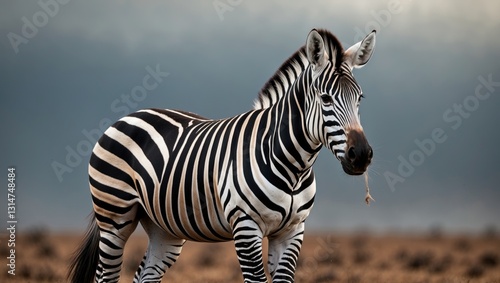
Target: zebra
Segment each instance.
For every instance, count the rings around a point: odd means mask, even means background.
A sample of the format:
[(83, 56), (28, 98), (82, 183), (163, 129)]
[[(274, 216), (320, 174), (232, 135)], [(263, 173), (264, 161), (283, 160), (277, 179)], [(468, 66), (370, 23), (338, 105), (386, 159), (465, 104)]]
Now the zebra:
[(124, 245), (140, 221), (149, 238), (148, 248), (134, 276), (134, 282), (160, 282), (165, 272), (174, 264), (187, 240), (209, 242), (233, 241), (244, 282), (268, 282), (264, 267), (262, 243), (264, 238), (268, 239), (268, 268), (272, 282), (293, 282), (298, 258), (304, 235), (305, 221), (313, 206), (316, 192), (316, 183), (312, 167), (322, 147), (327, 147), (340, 162), (345, 173), (352, 175), (363, 174), (371, 162), (373, 152), (364, 134), (358, 113), (362, 92), (352, 73), (353, 69), (363, 67), (370, 59), (375, 46), (375, 31), (344, 51), (338, 39), (327, 30), (312, 29), (307, 36), (306, 43), (283, 64), (263, 87), (250, 111), (227, 119), (211, 120), (186, 111), (163, 109), (144, 109), (125, 116), (107, 129), (94, 147), (89, 163), (89, 182), (93, 206), (93, 211), (88, 230), (69, 267), (68, 277), (71, 282), (119, 282)]

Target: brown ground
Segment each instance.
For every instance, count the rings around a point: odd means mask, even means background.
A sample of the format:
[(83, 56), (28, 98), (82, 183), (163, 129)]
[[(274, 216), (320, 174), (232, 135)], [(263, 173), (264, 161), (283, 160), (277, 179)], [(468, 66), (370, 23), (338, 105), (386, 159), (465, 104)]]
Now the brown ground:
[[(296, 274), (296, 282), (457, 282), (500, 282), (500, 236), (493, 234), (477, 236), (447, 236), (439, 234), (416, 236), (375, 236), (359, 233), (355, 235), (325, 234), (306, 234)], [(53, 234), (41, 231), (16, 236), (16, 276), (7, 274), (6, 258), (9, 254), (4, 234), (0, 239), (0, 249), (1, 267), (0, 282), (65, 282), (65, 275), (70, 255), (81, 239), (83, 235), (65, 235)], [(243, 282), (232, 243), (210, 244), (189, 242), (185, 246), (179, 260), (165, 276), (163, 282)], [(147, 240), (144, 236), (133, 236), (129, 242), (126, 249), (121, 282), (130, 282), (134, 272), (145, 251)]]

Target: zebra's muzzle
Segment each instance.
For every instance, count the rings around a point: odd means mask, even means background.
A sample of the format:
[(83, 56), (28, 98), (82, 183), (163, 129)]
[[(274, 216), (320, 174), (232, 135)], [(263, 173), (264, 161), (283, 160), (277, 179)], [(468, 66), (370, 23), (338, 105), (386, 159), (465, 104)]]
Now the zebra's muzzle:
[(360, 175), (364, 173), (371, 162), (373, 155), (373, 151), (366, 138), (364, 134), (361, 130), (350, 130), (347, 135), (347, 140), (345, 154), (344, 158), (340, 158), (342, 167), (345, 173), (351, 175)]

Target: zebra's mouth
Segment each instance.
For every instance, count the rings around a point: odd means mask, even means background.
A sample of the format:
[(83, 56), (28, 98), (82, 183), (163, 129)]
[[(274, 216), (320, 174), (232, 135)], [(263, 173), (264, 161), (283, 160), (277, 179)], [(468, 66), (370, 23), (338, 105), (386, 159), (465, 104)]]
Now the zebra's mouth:
[(364, 174), (368, 166), (368, 165), (363, 168), (354, 168), (348, 161), (342, 160), (341, 159), (341, 164), (343, 169), (346, 174), (356, 176)]

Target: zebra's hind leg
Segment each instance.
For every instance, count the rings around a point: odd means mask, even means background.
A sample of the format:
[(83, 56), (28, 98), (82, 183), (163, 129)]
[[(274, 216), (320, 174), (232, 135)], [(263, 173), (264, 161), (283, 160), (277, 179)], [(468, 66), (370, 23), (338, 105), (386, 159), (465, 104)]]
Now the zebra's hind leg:
[(304, 228), (304, 224), (303, 222), (295, 226), (293, 226), (277, 235), (275, 235), (268, 237), (269, 241), (268, 267), (272, 277), (272, 282), (294, 282), (295, 269), (303, 240)]
[(266, 277), (263, 263), (262, 240), (262, 233), (257, 224), (248, 216), (244, 216), (237, 219), (233, 225), (233, 235), (236, 251), (245, 283), (256, 282), (267, 282), (267, 277)]
[(113, 213), (106, 212), (107, 215), (101, 214), (101, 209), (95, 209), (95, 213), (100, 234), (99, 249), (99, 262), (96, 271), (96, 282), (118, 282), (119, 280), (122, 262), (123, 250), (126, 242), (135, 229), (138, 223), (137, 210), (137, 205), (130, 206), (132, 207), (123, 210), (129, 210), (124, 214), (120, 215), (119, 217)]
[(179, 256), (185, 241), (184, 239), (174, 239), (154, 223), (146, 216), (141, 220), (141, 224), (144, 228), (149, 238), (148, 248), (144, 257), (135, 275), (133, 283), (154, 282), (160, 282), (166, 270), (172, 266)]

